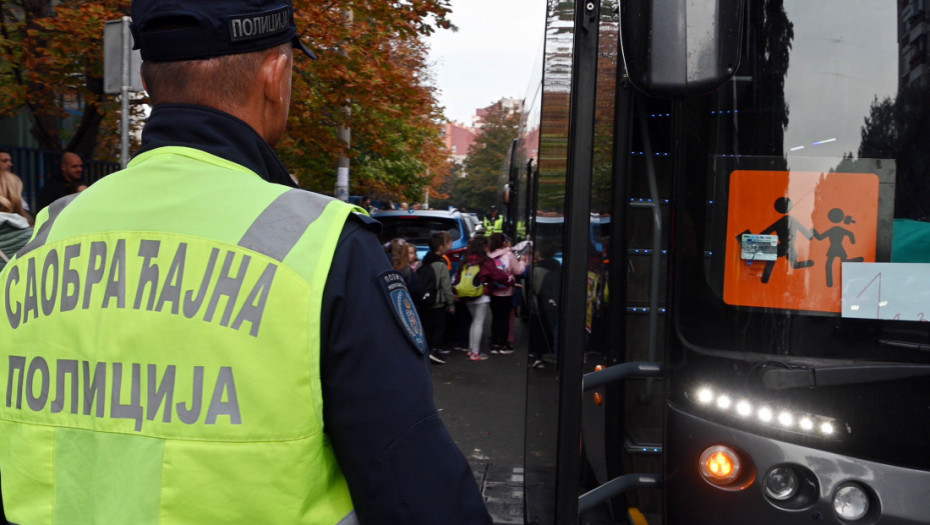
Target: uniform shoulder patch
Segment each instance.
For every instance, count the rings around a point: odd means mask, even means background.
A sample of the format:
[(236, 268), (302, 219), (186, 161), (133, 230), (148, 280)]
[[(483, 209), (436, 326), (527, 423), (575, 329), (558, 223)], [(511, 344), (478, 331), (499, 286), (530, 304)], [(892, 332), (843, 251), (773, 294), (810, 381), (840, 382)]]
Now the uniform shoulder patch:
[(421, 355), (426, 355), (427, 347), (423, 326), (418, 316), (412, 297), (407, 288), (402, 274), (394, 269), (380, 273), (377, 279), (379, 288), (383, 291), (397, 320), (410, 341)]

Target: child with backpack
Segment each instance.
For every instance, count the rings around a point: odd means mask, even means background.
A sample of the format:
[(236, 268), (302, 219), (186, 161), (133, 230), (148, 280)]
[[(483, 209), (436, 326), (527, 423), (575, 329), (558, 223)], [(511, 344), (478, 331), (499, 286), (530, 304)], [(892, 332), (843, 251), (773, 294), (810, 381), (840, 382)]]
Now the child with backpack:
[(447, 312), (454, 312), (454, 295), (452, 290), (450, 273), (443, 255), (451, 249), (453, 240), (449, 233), (443, 231), (433, 234), (430, 240), (430, 251), (425, 256), (415, 272), (419, 286), (414, 298), (424, 325), (432, 363), (445, 364), (441, 356), (452, 353), (442, 347), (445, 337)]
[[(491, 353), (509, 354), (513, 353), (510, 330), (515, 286), (501, 286), (493, 285), (492, 289), (490, 306), (492, 319), (491, 338)], [(495, 262), (497, 266), (514, 277), (514, 280), (525, 272), (526, 266), (519, 255), (513, 253), (509, 237), (503, 233), (495, 233), (490, 236), (490, 256)]]
[(491, 319), (489, 313), (490, 299), (492, 283), (508, 286), (515, 284), (511, 275), (498, 268), (494, 260), (488, 256), (489, 248), (488, 237), (478, 236), (469, 241), (466, 250), (466, 254), (454, 281), (454, 289), (459, 300), (464, 301), (472, 317), (469, 333), (469, 360), (482, 361), (489, 358), (486, 350), (489, 346)]

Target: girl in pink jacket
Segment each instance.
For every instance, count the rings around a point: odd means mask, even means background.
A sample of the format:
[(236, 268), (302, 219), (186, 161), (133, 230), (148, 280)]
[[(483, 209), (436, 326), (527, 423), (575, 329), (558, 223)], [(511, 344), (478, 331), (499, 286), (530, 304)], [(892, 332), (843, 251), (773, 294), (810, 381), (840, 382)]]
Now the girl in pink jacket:
[(514, 284), (503, 286), (491, 285), (491, 315), (492, 319), (491, 336), (491, 353), (509, 354), (513, 352), (511, 332), (511, 321), (513, 310), (513, 295), (516, 287), (515, 278), (523, 274), (526, 268), (525, 262), (518, 256), (513, 253), (510, 239), (504, 233), (495, 233), (490, 236), (490, 257), (494, 260), (497, 267), (514, 278)]
[(514, 282), (513, 278), (509, 273), (498, 267), (494, 259), (488, 257), (489, 247), (489, 240), (483, 236), (477, 236), (468, 242), (465, 258), (454, 279), (454, 283), (461, 282), (463, 270), (468, 266), (477, 265), (481, 268), (475, 280), (483, 284), (483, 292), (479, 297), (471, 298), (458, 298), (464, 301), (472, 317), (469, 333), (469, 358), (474, 361), (480, 361), (488, 359), (486, 351), (490, 337), (491, 318), (489, 314), (492, 290), (496, 287), (507, 286), (512, 286)]

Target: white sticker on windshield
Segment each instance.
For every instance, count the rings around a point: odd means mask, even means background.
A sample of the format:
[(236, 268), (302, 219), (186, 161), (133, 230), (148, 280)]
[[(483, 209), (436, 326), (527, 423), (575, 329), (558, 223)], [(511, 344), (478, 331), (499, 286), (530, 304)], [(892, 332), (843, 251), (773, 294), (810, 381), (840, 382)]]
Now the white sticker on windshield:
[(776, 261), (778, 256), (778, 235), (772, 235), (743, 233), (740, 238), (741, 252), (741, 259), (748, 261)]
[(842, 267), (842, 316), (850, 318), (915, 321), (930, 321), (930, 264), (908, 263), (853, 263), (843, 262)]

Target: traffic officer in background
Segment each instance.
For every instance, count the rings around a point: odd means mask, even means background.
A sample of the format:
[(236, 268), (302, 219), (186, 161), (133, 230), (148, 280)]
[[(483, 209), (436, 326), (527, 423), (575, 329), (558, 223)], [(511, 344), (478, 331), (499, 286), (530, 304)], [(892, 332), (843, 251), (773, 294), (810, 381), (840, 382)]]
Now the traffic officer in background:
[(19, 524), (73, 523), (460, 524), (491, 523), (469, 466), (450, 438), (434, 407), (423, 331), (402, 277), (387, 264), (376, 237), (377, 224), (348, 204), (297, 189), (272, 149), (284, 133), (290, 100), (293, 48), (312, 56), (297, 36), (290, 0), (134, 0), (132, 33), (144, 61), (142, 73), (154, 109), (144, 128), (141, 149), (127, 167), (80, 193), (58, 200), (40, 213), (34, 237), (0, 274), (4, 306), (0, 311), (0, 396), (0, 470), (6, 519)]
[(483, 224), (485, 231), (485, 235), (489, 236), (494, 233), (503, 233), (503, 217), (500, 216), (496, 205), (491, 205), (489, 214), (483, 219)]

